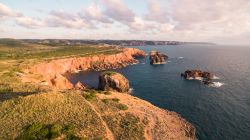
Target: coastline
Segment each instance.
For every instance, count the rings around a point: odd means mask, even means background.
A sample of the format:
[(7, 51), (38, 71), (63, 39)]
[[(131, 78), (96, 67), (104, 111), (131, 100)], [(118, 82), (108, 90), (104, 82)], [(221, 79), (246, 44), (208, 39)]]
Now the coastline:
[[(104, 70), (110, 68), (119, 68), (134, 64), (138, 62), (134, 57), (144, 57), (147, 55), (142, 51), (137, 49), (131, 48), (124, 48), (122, 52), (118, 54), (103, 56), (105, 55), (87, 57), (71, 58), (55, 60), (47, 63), (43, 63), (33, 66), (29, 69), (24, 70), (27, 76), (22, 77), (22, 82), (35, 82), (37, 84), (45, 83), (52, 88), (59, 90), (75, 90), (73, 84), (71, 84), (69, 80), (63, 76), (66, 73), (71, 73), (76, 71), (93, 70)], [(122, 93), (115, 92), (110, 95), (97, 94), (97, 96), (100, 100), (107, 99), (118, 98), (120, 102), (128, 106), (129, 110), (125, 111), (131, 113), (140, 118), (140, 120), (145, 120), (147, 117), (148, 123), (145, 127), (144, 133), (145, 139), (196, 139), (195, 133), (196, 133), (194, 126), (187, 121), (178, 114), (170, 111), (161, 109), (153, 105), (148, 102), (130, 95)], [(32, 75), (37, 75), (38, 74), (42, 76), (40, 79), (33, 79)], [(99, 66), (98, 67), (92, 66), (98, 62)], [(109, 112), (112, 114), (114, 112)]]

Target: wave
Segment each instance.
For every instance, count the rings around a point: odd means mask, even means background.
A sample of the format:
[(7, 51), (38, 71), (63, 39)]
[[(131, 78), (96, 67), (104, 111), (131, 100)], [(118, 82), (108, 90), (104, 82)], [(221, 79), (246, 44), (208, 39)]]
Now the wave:
[(168, 61), (166, 62), (170, 62), (172, 61)]
[(146, 63), (142, 62), (144, 63), (140, 63), (144, 65)]
[(208, 86), (219, 88), (218, 87), (224, 86), (222, 85), (225, 85), (225, 83), (219, 82), (211, 82), (213, 83)]
[(183, 59), (185, 57), (178, 57), (178, 59)]

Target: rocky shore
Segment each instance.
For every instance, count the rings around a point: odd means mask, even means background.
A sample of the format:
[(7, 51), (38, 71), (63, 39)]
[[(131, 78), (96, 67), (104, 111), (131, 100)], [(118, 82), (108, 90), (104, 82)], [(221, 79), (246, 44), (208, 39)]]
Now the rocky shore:
[(204, 71), (198, 70), (188, 70), (186, 71), (180, 75), (186, 79), (190, 80), (194, 79), (201, 80), (204, 84), (208, 85), (212, 84), (212, 80), (214, 76), (212, 73)]

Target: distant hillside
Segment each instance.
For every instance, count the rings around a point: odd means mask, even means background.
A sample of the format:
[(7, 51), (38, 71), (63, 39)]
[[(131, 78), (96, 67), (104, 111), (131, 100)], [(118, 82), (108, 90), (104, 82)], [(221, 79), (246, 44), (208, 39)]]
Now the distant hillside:
[(0, 39), (0, 43), (3, 42), (18, 42), (20, 41), (30, 43), (37, 43), (41, 44), (54, 46), (59, 45), (75, 45), (94, 44), (106, 44), (113, 45), (132, 46), (139, 46), (156, 45), (173, 45), (192, 44), (202, 44), (211, 45), (215, 45), (214, 43), (202, 42), (189, 42), (171, 41), (157, 41), (139, 40), (79, 40), (61, 39), (24, 39), (20, 40), (10, 39)]

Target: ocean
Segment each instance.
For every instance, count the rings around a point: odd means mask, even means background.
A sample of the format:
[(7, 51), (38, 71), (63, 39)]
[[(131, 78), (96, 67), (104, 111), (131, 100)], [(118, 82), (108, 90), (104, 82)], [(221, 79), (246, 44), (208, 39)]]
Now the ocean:
[[(115, 70), (125, 75), (130, 80), (130, 85), (133, 89), (133, 96), (135, 96), (150, 102), (158, 107), (179, 113), (184, 118), (194, 125), (197, 131), (197, 138), (201, 140), (250, 140), (250, 46), (231, 46), (209, 45), (167, 45), (165, 46), (133, 46), (134, 48), (138, 48), (147, 52), (154, 50), (167, 54), (169, 57), (167, 64), (161, 65), (150, 65), (148, 57), (139, 59), (139, 64), (129, 66), (125, 68)], [(216, 75), (217, 77), (214, 81), (216, 82), (214, 86), (208, 86), (197, 80), (185, 80), (179, 75), (189, 69), (199, 69), (210, 72)], [(98, 77), (101, 72), (86, 71), (70, 75), (69, 78), (72, 83), (79, 81), (94, 87), (97, 87), (98, 83)]]

